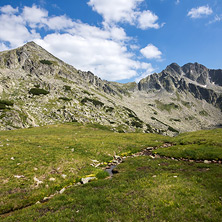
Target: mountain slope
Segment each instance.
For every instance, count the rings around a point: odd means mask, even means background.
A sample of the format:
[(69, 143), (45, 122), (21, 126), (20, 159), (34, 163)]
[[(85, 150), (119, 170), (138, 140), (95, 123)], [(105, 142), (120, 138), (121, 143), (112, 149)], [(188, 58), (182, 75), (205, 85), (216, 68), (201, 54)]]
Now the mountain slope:
[(160, 73), (151, 75), (141, 80), (138, 84), (134, 83), (121, 84), (102, 80), (90, 72), (83, 72), (63, 62), (33, 42), (30, 42), (22, 47), (12, 50), (0, 53), (0, 78), (1, 82), (0, 89), (0, 129), (11, 129), (74, 121), (85, 123), (97, 123), (109, 126), (115, 131), (121, 132), (126, 131), (133, 131), (154, 132), (171, 135), (179, 132), (196, 130), (198, 129), (212, 127), (222, 124), (221, 112), (222, 108), (222, 70), (211, 70), (197, 63), (191, 64), (187, 64), (181, 67), (174, 63), (169, 66)]

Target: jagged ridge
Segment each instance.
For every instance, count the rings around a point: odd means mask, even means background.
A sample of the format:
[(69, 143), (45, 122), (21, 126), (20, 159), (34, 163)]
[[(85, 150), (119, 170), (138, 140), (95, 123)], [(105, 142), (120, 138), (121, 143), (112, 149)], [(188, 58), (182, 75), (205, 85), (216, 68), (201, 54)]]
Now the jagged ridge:
[[(137, 130), (145, 132), (157, 132), (171, 135), (181, 131), (187, 131), (221, 124), (220, 118), (221, 112), (218, 108), (222, 109), (222, 99), (221, 95), (222, 89), (222, 70), (211, 70), (197, 63), (189, 63), (181, 67), (175, 63), (171, 64), (159, 74), (155, 73), (141, 80), (138, 84), (134, 83), (130, 83), (124, 84), (102, 80), (89, 71), (85, 72), (78, 70), (55, 57), (34, 42), (30, 42), (22, 47), (12, 50), (0, 53), (0, 76), (1, 80), (0, 93), (2, 100), (6, 100), (13, 101), (13, 106), (2, 105), (3, 109), (0, 110), (0, 121), (1, 129), (9, 129), (73, 121), (97, 123), (110, 126), (115, 130), (120, 132)], [(45, 94), (34, 95), (29, 92), (40, 91), (45, 90)]]

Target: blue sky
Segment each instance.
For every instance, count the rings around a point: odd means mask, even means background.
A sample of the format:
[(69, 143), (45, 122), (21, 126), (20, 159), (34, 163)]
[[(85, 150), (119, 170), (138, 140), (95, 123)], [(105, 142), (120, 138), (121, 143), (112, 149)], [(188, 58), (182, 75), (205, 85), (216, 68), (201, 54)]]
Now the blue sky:
[(6, 50), (20, 46), (29, 41), (34, 41), (64, 61), (83, 71), (91, 71), (96, 75), (103, 79), (122, 82), (137, 81), (146, 76), (154, 72), (159, 72), (173, 62), (183, 65), (189, 62), (197, 62), (203, 64), (207, 67), (217, 69), (222, 68), (222, 0), (213, 0), (209, 1), (203, 0), (73, 0), (32, 0), (1, 0), (0, 5), (0, 50)]

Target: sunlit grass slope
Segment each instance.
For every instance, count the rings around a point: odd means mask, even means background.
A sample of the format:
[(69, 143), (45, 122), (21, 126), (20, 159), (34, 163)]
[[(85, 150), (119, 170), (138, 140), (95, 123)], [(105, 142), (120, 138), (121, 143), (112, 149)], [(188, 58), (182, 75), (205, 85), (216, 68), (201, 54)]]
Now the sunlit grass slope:
[(64, 187), (74, 183), (80, 177), (90, 174), (97, 173), (102, 170), (91, 166), (92, 160), (97, 160), (100, 162), (107, 162), (112, 160), (114, 154), (116, 154), (136, 152), (148, 146), (154, 146), (162, 144), (168, 137), (152, 134), (143, 134), (135, 133), (125, 134), (115, 133), (110, 131), (104, 127), (94, 125), (88, 126), (83, 126), (79, 124), (66, 124), (62, 125), (54, 125), (37, 128), (26, 129), (11, 131), (0, 131), (0, 213), (6, 212), (26, 206), (37, 202), (47, 196)]
[(204, 130), (195, 132), (185, 133), (181, 134), (174, 138), (172, 138), (172, 142), (176, 145), (168, 148), (160, 149), (156, 150), (157, 153), (161, 155), (178, 158), (184, 158), (196, 160), (222, 160), (222, 129), (216, 129), (212, 130)]

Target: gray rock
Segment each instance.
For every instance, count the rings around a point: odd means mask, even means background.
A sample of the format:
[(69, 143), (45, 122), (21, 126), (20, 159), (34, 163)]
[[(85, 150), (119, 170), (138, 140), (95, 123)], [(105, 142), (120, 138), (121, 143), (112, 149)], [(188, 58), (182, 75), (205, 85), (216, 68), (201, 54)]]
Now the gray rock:
[(96, 179), (96, 177), (85, 177), (87, 178), (82, 178), (81, 181), (82, 184), (85, 184), (91, 181)]

